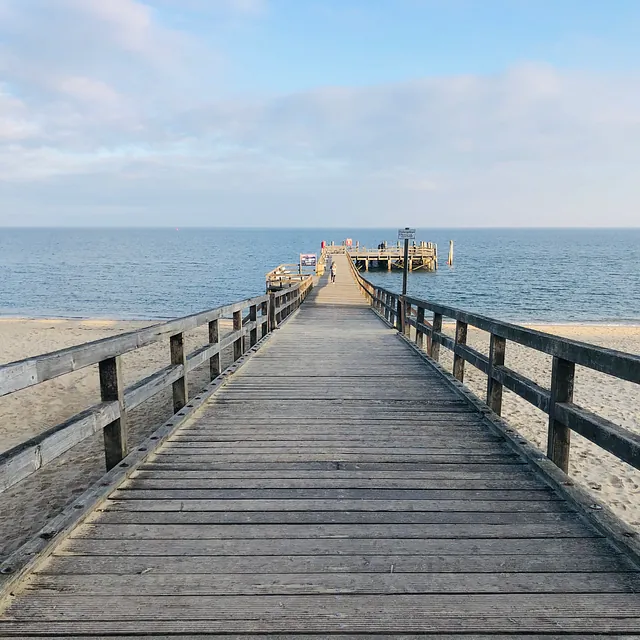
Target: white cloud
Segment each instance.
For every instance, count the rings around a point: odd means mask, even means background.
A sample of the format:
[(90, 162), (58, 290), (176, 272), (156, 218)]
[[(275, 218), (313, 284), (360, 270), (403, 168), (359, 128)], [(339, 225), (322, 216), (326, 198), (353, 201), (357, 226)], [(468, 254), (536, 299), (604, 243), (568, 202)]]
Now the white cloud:
[[(166, 216), (179, 200), (184, 211), (209, 211), (210, 202), (225, 202), (227, 216), (204, 223), (277, 221), (288, 206), (308, 206), (328, 224), (386, 224), (391, 213), (410, 219), (429, 209), (449, 212), (443, 223), (595, 224), (601, 222), (631, 224), (640, 204), (640, 188), (636, 176), (640, 158), (640, 84), (637, 77), (564, 72), (537, 63), (522, 64), (492, 76), (437, 77), (371, 87), (325, 87), (297, 94), (231, 100), (218, 90), (213, 79), (218, 52), (189, 35), (159, 24), (154, 7), (176, 5), (174, 0), (155, 0), (146, 4), (135, 0), (32, 0), (29, 12), (21, 1), (5, 1), (0, 26), (0, 72), (6, 81), (0, 93), (0, 224), (9, 222), (2, 212), (18, 208), (44, 219), (69, 207), (102, 213), (121, 207), (131, 211), (150, 210)], [(226, 0), (212, 3), (189, 0), (188, 8), (251, 15), (267, 9), (264, 2)], [(108, 184), (109, 206), (99, 202)]]

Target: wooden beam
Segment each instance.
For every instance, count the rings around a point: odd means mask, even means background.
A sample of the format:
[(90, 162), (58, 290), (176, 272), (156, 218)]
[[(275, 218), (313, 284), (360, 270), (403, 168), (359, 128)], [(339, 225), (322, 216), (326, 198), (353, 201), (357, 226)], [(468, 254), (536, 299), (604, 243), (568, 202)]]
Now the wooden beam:
[(253, 304), (260, 304), (269, 298), (263, 295), (187, 316), (134, 331), (45, 354), (0, 366), (0, 397), (8, 394), (83, 368), (151, 344), (166, 338), (198, 327), (212, 320), (221, 318)]
[[(235, 361), (239, 359), (242, 355), (243, 349), (243, 339), (241, 333), (238, 338), (234, 341), (233, 346), (233, 360)], [(233, 313), (233, 327), (235, 332), (242, 331), (242, 311), (240, 310)]]
[(122, 461), (128, 453), (126, 414), (124, 404), (124, 388), (122, 376), (120, 355), (101, 361), (99, 365), (99, 375), (101, 399), (104, 402), (117, 402), (119, 409), (118, 416), (104, 427), (104, 445), (106, 469), (110, 470)]
[(96, 433), (115, 421), (120, 415), (120, 406), (118, 401), (110, 401), (101, 403), (74, 416), (68, 420), (5, 452), (0, 455), (0, 493), (22, 480), (73, 447), (86, 438)]
[(547, 451), (547, 457), (555, 464), (566, 473), (568, 473), (570, 446), (570, 428), (557, 420), (555, 407), (557, 403), (572, 403), (575, 373), (575, 364), (554, 356), (552, 366), (551, 397), (550, 396)]
[(435, 362), (439, 361), (440, 347), (440, 338), (438, 334), (440, 334), (442, 330), (442, 323), (443, 319), (442, 314), (436, 313), (433, 318), (431, 339), (429, 349), (429, 355)]
[(171, 365), (180, 365), (183, 367), (184, 375), (173, 383), (173, 407), (174, 413), (178, 412), (188, 403), (187, 370), (187, 365), (184, 347), (184, 338), (182, 333), (170, 337), (170, 343)]
[[(465, 359), (459, 354), (454, 352), (453, 367), (453, 376), (461, 382), (464, 382), (464, 367)], [(468, 326), (467, 324), (461, 321), (457, 321), (456, 326), (455, 341), (456, 345), (466, 345), (467, 340)]]
[[(210, 346), (214, 346), (219, 345), (219, 320), (216, 319), (208, 323), (208, 337)], [(219, 375), (221, 370), (220, 361), (220, 353), (219, 352), (212, 354), (209, 360), (210, 366), (210, 380), (214, 380)]]
[(492, 334), (490, 340), (489, 368), (487, 386), (487, 404), (494, 413), (501, 416), (502, 396), (502, 391), (503, 385), (493, 377), (493, 368), (504, 366), (505, 358), (505, 352), (506, 342), (504, 338)]

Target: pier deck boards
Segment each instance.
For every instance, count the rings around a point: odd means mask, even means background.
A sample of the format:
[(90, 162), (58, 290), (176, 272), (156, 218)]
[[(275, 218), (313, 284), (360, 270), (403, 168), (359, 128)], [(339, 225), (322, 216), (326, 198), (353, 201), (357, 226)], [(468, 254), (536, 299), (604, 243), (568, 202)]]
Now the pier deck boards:
[(0, 637), (137, 637), (316, 638), (467, 638), (640, 638), (640, 576), (635, 565), (535, 475), (525, 461), (487, 428), (482, 417), (437, 371), (427, 365), (369, 310), (352, 281), (345, 256), (339, 254), (337, 284), (322, 283), (302, 307), (203, 408), (162, 446), (26, 580), (0, 619)]

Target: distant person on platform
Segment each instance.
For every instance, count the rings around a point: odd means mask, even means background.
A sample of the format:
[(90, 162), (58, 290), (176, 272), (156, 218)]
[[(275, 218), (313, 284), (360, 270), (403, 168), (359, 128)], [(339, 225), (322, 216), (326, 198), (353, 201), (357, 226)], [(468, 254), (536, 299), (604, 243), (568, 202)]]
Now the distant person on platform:
[(336, 278), (336, 270), (337, 272), (336, 264), (333, 260), (332, 262), (330, 271), (331, 277), (331, 282), (335, 284)]

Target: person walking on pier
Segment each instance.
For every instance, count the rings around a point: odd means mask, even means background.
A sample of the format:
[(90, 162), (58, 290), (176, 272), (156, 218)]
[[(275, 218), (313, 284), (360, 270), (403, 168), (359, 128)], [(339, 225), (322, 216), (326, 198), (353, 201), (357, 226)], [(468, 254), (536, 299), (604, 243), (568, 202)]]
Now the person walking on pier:
[(330, 272), (331, 276), (331, 282), (334, 283), (335, 283), (336, 279), (336, 265), (335, 261), (332, 261)]

